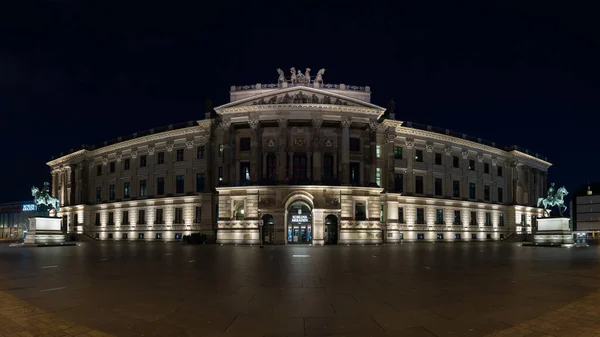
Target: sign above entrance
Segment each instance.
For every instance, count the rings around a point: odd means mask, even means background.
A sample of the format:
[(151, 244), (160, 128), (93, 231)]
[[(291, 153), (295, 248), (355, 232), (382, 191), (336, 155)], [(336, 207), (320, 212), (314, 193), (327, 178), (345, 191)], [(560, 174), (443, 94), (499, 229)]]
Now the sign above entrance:
[(306, 223), (310, 222), (308, 215), (302, 214), (293, 214), (291, 220), (292, 223)]

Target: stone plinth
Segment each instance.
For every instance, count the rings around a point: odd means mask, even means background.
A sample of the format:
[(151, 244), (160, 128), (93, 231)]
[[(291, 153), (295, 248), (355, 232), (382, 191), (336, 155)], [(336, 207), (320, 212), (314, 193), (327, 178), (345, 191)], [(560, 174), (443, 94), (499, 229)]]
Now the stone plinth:
[(574, 242), (572, 233), (569, 224), (569, 218), (542, 218), (537, 220), (537, 229), (534, 235), (533, 243), (537, 245), (556, 245), (573, 244)]
[(61, 225), (61, 218), (51, 217), (32, 217), (28, 219), (29, 222), (27, 235), (24, 242), (26, 244), (61, 244), (65, 243), (65, 234), (62, 230)]

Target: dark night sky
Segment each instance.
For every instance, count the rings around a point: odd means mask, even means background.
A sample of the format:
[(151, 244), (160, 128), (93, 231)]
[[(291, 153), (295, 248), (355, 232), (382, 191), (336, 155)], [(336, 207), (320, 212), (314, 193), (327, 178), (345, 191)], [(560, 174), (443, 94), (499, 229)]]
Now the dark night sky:
[(123, 1), (109, 7), (105, 1), (53, 1), (37, 2), (15, 1), (12, 8), (0, 9), (0, 141), (3, 146), (0, 174), (3, 180), (0, 202), (30, 199), (29, 188), (51, 178), (46, 163), (52, 156), (84, 143), (93, 144), (154, 127), (202, 118), (205, 98), (211, 98), (217, 106), (226, 102), (230, 85), (276, 82), (276, 68), (327, 68), (325, 82), (372, 86), (372, 102), (385, 107), (389, 97), (395, 97), (397, 119), (443, 127), (507, 145), (515, 144), (543, 154), (551, 161), (550, 179), (573, 190), (578, 184), (600, 179), (596, 122), (600, 103), (600, 54), (599, 25), (594, 8), (557, 6), (548, 4), (523, 7), (522, 2), (476, 2), (459, 5), (421, 1), (405, 2), (401, 5), (379, 5), (374, 2), (281, 2), (269, 4), (252, 1), (197, 1), (208, 4), (185, 7), (166, 2), (159, 6)]

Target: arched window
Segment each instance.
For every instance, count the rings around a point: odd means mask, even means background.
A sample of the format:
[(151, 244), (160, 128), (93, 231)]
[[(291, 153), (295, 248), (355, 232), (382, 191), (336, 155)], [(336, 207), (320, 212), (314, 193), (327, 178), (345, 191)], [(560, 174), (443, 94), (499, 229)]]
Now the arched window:
[(237, 204), (234, 209), (234, 219), (237, 220), (243, 220), (245, 219), (245, 215), (244, 202)]

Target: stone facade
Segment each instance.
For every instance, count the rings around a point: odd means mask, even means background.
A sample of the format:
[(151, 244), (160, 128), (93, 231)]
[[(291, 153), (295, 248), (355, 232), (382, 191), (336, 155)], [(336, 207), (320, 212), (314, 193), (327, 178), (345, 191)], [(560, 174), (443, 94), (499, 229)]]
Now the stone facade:
[(283, 84), (231, 87), (231, 102), (207, 111), (204, 119), (192, 124), (139, 134), (102, 147), (76, 151), (47, 163), (52, 168), (52, 193), (59, 197), (62, 205), (60, 215), (66, 217), (70, 231), (83, 232), (100, 239), (125, 240), (174, 240), (191, 233), (201, 232), (221, 243), (250, 244), (266, 243), (361, 244), (422, 240), (429, 241), (500, 240), (516, 232), (529, 231), (534, 217), (543, 214), (534, 204), (545, 192), (549, 162), (522, 151), (508, 150), (430, 128), (418, 128), (395, 119), (393, 108), (386, 109), (370, 103), (370, 88), (307, 82), (302, 85)]

